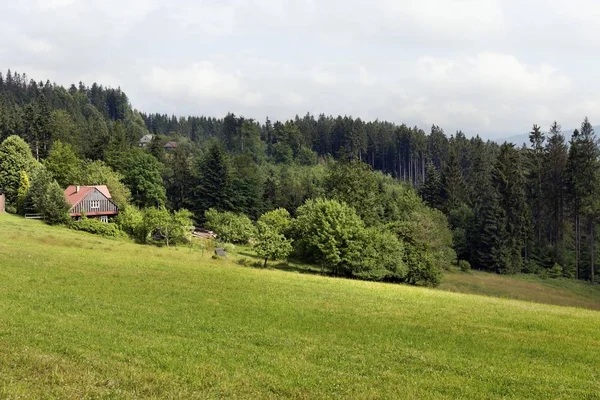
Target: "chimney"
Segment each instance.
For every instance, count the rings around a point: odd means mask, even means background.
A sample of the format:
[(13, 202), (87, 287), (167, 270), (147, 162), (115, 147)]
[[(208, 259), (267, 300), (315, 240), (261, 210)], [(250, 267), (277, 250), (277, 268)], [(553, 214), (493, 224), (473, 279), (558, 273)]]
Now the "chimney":
[(78, 184), (76, 187), (76, 193), (79, 193), (80, 190), (80, 186)]

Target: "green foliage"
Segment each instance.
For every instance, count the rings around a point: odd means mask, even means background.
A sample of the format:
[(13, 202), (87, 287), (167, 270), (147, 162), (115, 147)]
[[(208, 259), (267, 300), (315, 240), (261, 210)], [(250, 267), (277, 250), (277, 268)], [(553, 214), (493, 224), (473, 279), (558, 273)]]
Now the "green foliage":
[(357, 278), (369, 280), (382, 281), (403, 282), (408, 274), (408, 268), (405, 262), (405, 246), (394, 233), (377, 227), (366, 228), (364, 242), (364, 246), (362, 255), (363, 259), (358, 268), (354, 273)]
[(323, 267), (328, 269), (335, 275), (350, 276), (356, 271), (360, 270), (359, 266), (365, 237), (364, 223), (357, 214), (355, 210), (346, 204), (333, 200), (315, 199), (317, 200), (307, 200), (305, 204), (298, 208), (296, 220), (294, 222), (294, 234), (296, 251), (302, 257)]
[(123, 176), (123, 181), (130, 191), (132, 195), (132, 199), (133, 203), (140, 207), (160, 206), (164, 206), (166, 199), (166, 192), (164, 187), (161, 173), (163, 167), (152, 155), (139, 151), (133, 151), (121, 156), (119, 169)]
[(367, 226), (374, 226), (382, 222), (383, 206), (379, 194), (379, 188), (376, 176), (372, 172), (369, 166), (358, 161), (352, 161), (350, 162), (338, 162), (328, 169), (324, 184), (328, 198), (334, 199), (340, 202), (344, 202), (355, 209)]
[(61, 188), (56, 181), (52, 181), (48, 187), (45, 196), (41, 212), (43, 215), (46, 222), (53, 224), (63, 223), (68, 220), (69, 217), (67, 213), (71, 206), (66, 202), (63, 190)]
[(66, 187), (70, 185), (75, 184), (80, 181), (81, 175), (82, 162), (76, 154), (71, 145), (57, 141), (53, 145), (49, 153), (48, 157), (44, 160), (43, 164), (46, 168), (54, 177), (62, 187)]
[(293, 251), (291, 240), (286, 238), (284, 235), (271, 226), (260, 220), (257, 224), (257, 228), (256, 243), (254, 244), (254, 248), (258, 256), (264, 259), (264, 266), (266, 269), (268, 260), (276, 260), (285, 258)]
[(420, 187), (419, 191), (421, 196), (427, 205), (434, 208), (440, 208), (442, 204), (442, 183), (439, 171), (436, 168), (433, 162), (429, 162), (426, 167), (425, 180), (424, 184)]
[(122, 231), (126, 232), (131, 238), (143, 243), (146, 241), (148, 235), (144, 230), (143, 224), (144, 220), (144, 214), (136, 206), (130, 205), (126, 205), (125, 207), (120, 209), (115, 221)]
[(563, 276), (563, 269), (561, 265), (557, 263), (555, 263), (551, 269), (549, 269), (548, 273), (549, 277), (554, 278), (559, 278)]
[(233, 178), (228, 158), (226, 154), (219, 144), (213, 144), (208, 148), (207, 153), (203, 156), (198, 165), (198, 183), (196, 189), (196, 195), (193, 200), (196, 207), (196, 214), (202, 216), (208, 210), (212, 208), (221, 211), (229, 211), (233, 209), (233, 200), (234, 196), (232, 186)]
[(66, 201), (63, 191), (53, 177), (43, 166), (34, 171), (32, 178), (31, 185), (24, 203), (30, 205), (36, 213), (41, 214), (46, 222), (50, 224), (56, 224), (68, 222), (68, 217), (67, 213), (71, 206)]
[(238, 244), (248, 243), (251, 238), (255, 236), (256, 232), (255, 228), (250, 219), (245, 214), (238, 214), (230, 211), (224, 212), (220, 212), (214, 209), (209, 209), (204, 214), (206, 222), (206, 227), (216, 232), (220, 241)]
[(24, 171), (21, 171), (20, 175), (20, 179), (19, 188), (17, 194), (17, 198), (16, 205), (17, 213), (21, 214), (25, 214), (26, 211), (25, 208), (27, 197), (31, 184), (28, 174)]
[(125, 233), (121, 230), (117, 224), (113, 223), (106, 223), (102, 222), (98, 219), (94, 218), (88, 218), (82, 217), (81, 219), (76, 221), (74, 220), (67, 225), (72, 229), (80, 231), (84, 231), (90, 233), (107, 237), (126, 237)]
[(292, 222), (289, 212), (287, 210), (282, 208), (279, 208), (274, 210), (267, 212), (260, 216), (258, 222), (267, 226), (271, 230), (277, 233), (286, 235), (289, 232)]
[(21, 171), (25, 172), (30, 176), (38, 164), (32, 155), (30, 147), (24, 140), (17, 136), (10, 136), (0, 144), (0, 188), (5, 192), (7, 203), (16, 206), (18, 193), (21, 181)]
[(106, 185), (110, 192), (112, 199), (115, 203), (121, 209), (127, 205), (131, 196), (129, 189), (122, 182), (123, 176), (101, 161), (87, 161), (84, 164), (78, 179), (81, 185)]
[(140, 243), (149, 243), (151, 238), (156, 241), (164, 243), (166, 246), (189, 243), (191, 239), (191, 233), (193, 229), (192, 213), (184, 209), (170, 213), (165, 207), (153, 207), (147, 208), (141, 211), (134, 206), (126, 206), (120, 213), (116, 221), (119, 227), (131, 237)]
[(465, 260), (459, 260), (458, 265), (459, 269), (463, 272), (468, 273), (471, 271), (471, 266), (469, 262)]

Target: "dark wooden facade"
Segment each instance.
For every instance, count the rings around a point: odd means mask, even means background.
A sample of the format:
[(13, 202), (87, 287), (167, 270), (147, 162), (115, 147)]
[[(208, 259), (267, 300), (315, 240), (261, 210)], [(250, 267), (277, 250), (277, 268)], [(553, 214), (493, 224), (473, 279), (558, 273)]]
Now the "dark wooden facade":
[(118, 214), (118, 206), (98, 190), (96, 189), (91, 191), (80, 201), (70, 209), (69, 214), (73, 217), (81, 217), (83, 212), (88, 217), (113, 216)]

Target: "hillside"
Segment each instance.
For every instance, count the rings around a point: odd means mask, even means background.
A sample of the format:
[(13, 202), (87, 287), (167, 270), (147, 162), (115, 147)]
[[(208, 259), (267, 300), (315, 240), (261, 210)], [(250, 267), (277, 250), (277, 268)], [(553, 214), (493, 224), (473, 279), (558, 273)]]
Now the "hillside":
[(0, 214), (0, 394), (0, 398), (205, 398), (226, 397), (249, 398), (550, 398), (600, 398), (600, 385), (596, 370), (600, 357), (600, 312), (395, 285), (346, 280), (245, 267), (185, 248), (161, 249), (97, 237)]

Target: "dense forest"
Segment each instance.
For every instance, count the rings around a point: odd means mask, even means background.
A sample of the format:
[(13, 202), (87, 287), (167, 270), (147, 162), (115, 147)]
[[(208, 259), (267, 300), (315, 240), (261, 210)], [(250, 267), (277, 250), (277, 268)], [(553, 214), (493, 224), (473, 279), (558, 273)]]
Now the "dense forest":
[[(535, 273), (594, 281), (597, 246), (596, 224), (600, 216), (600, 155), (595, 133), (587, 117), (569, 139), (564, 137), (556, 121), (547, 132), (533, 124), (529, 146), (502, 145), (476, 137), (468, 138), (460, 131), (447, 136), (441, 127), (433, 125), (429, 131), (383, 121), (366, 121), (348, 116), (307, 115), (284, 121), (258, 121), (230, 113), (222, 118), (198, 116), (182, 117), (143, 113), (132, 108), (124, 91), (93, 84), (90, 88), (82, 83), (67, 88), (48, 82), (29, 81), (25, 75), (9, 71), (0, 75), (0, 143), (15, 135), (29, 145), (33, 159), (40, 162), (62, 188), (70, 184), (108, 184), (120, 207), (165, 207), (170, 210), (190, 209), (198, 223), (204, 224), (214, 210), (244, 215), (255, 222), (274, 210), (282, 209), (304, 224), (295, 228), (298, 245), (294, 247), (298, 255), (321, 254), (311, 261), (330, 266), (334, 273), (374, 279), (432, 280), (414, 273), (425, 264), (442, 267), (462, 261), (477, 269), (501, 273)], [(328, 221), (332, 214), (340, 226), (357, 228), (333, 239), (352, 245), (339, 252), (310, 241), (322, 231), (313, 230), (319, 219)], [(27, 206), (17, 193), (24, 177), (2, 175), (0, 158), (0, 182), (14, 211)], [(413, 274), (409, 277), (390, 259), (397, 254)], [(143, 135), (154, 135), (147, 147), (138, 146)], [(371, 252), (356, 263), (357, 254), (366, 249)], [(177, 142), (176, 147), (164, 149), (167, 142)], [(377, 265), (390, 265), (379, 271)]]

